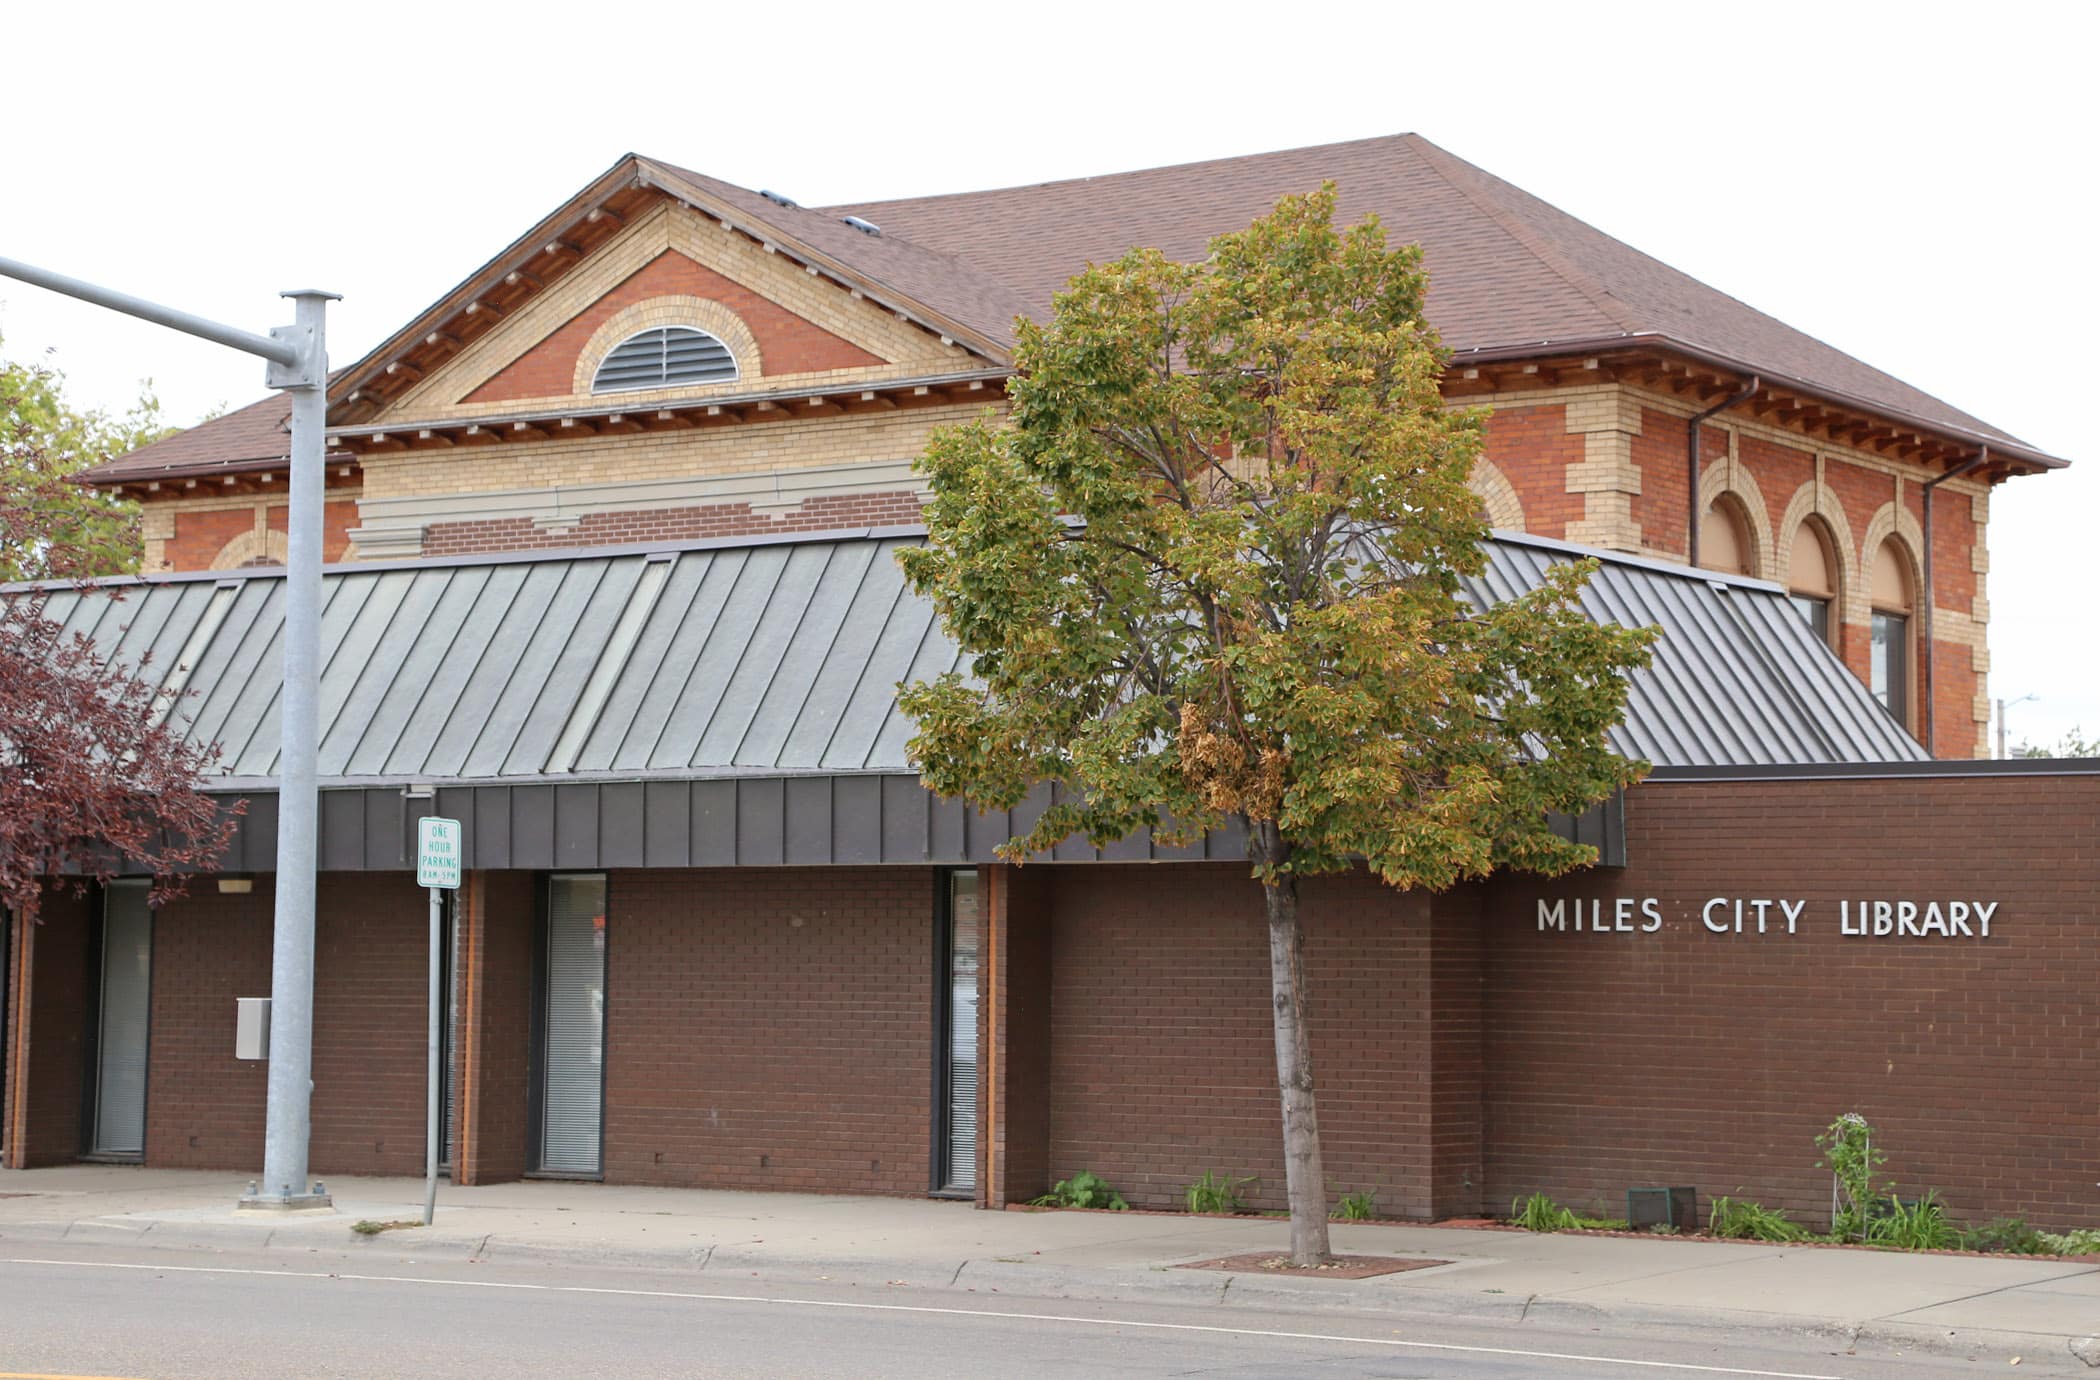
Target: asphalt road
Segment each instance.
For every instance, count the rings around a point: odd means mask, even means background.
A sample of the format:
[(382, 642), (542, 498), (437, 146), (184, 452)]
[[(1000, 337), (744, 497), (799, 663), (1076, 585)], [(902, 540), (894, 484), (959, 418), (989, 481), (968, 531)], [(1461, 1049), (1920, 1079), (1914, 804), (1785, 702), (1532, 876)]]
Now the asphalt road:
[[(2006, 1356), (1959, 1359), (1847, 1355), (1827, 1341), (1778, 1334), (1755, 1344), (1647, 1332), (1638, 1336), (1403, 1320), (1327, 1310), (1287, 1313), (1184, 1303), (1078, 1303), (816, 1280), (794, 1284), (726, 1273), (583, 1270), (557, 1265), (418, 1264), (410, 1256), (313, 1252), (297, 1256), (42, 1246), (33, 1253), (18, 1247), (0, 1259), (0, 1376), (103, 1380), (244, 1380), (248, 1377), (680, 1377), (897, 1377), (1203, 1377), (1207, 1380), (1361, 1376), (1405, 1380), (1705, 1380), (1733, 1376), (1866, 1380), (2006, 1374)], [(2018, 1374), (2084, 1373), (2036, 1356)]]

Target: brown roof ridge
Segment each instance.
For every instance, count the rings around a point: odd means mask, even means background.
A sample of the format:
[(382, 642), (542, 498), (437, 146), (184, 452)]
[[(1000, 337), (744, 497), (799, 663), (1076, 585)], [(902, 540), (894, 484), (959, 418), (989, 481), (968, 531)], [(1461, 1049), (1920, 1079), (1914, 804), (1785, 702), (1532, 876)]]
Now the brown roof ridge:
[(839, 202), (812, 209), (828, 212), (855, 212), (887, 206), (916, 206), (981, 197), (994, 194), (1045, 190), (1150, 176), (1156, 173), (1231, 166), (1271, 156), (1358, 148), (1420, 139), (1419, 135), (1403, 132), (1309, 145), (1296, 145), (1189, 161), (1164, 163), (1103, 173), (1050, 179), (915, 196)]
[(1508, 213), (1480, 181), (1493, 176), (1417, 134), (1408, 134), (1402, 140), (1412, 153), (1447, 185), (1490, 218), (1600, 312), (1630, 334), (1641, 328), (1625, 310), (1626, 306), (1605, 285), (1531, 230), (1521, 219)]

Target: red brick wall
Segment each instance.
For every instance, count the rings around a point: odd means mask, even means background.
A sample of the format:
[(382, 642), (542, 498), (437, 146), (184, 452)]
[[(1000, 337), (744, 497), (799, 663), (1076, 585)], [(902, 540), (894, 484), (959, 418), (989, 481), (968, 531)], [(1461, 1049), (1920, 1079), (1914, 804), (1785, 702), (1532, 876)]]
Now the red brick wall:
[(422, 554), (432, 556), (654, 542), (679, 542), (738, 535), (764, 535), (917, 524), (922, 521), (918, 497), (909, 491), (813, 497), (792, 513), (757, 513), (746, 503), (589, 515), (572, 529), (540, 530), (527, 518), (432, 524), (426, 531)]
[(536, 912), (535, 875), (524, 872), (474, 872), (460, 893), (459, 1086), (456, 1103), (459, 1151), (454, 1173), (460, 1183), (502, 1182), (519, 1178), (528, 1168), (528, 1116)]
[(881, 359), (780, 307), (776, 303), (674, 251), (667, 250), (473, 392), (466, 401), (479, 402), (571, 395), (578, 358), (594, 333), (617, 312), (646, 299), (670, 295), (694, 296), (719, 302), (742, 319), (758, 343), (765, 375), (781, 375), (879, 365)]
[(1515, 487), (1524, 508), (1526, 531), (1552, 538), (1564, 538), (1567, 524), (1584, 516), (1584, 495), (1567, 493), (1566, 468), (1584, 460), (1587, 446), (1583, 436), (1567, 434), (1565, 404), (1498, 407), (1488, 416), (1483, 453)]
[[(1056, 870), (1050, 1164), (1053, 1179), (1091, 1168), (1141, 1206), (1176, 1206), (1186, 1185), (1206, 1171), (1260, 1178), (1244, 1195), (1254, 1207), (1283, 1207), (1284, 1179), (1270, 1003), (1267, 933), (1260, 890), (1239, 864), (1168, 864)], [(1429, 1025), (1438, 995), (1428, 899), (1396, 893), (1362, 875), (1309, 881), (1303, 894), (1310, 1020), (1326, 1176), (1332, 1193), (1374, 1190), (1382, 1212), (1426, 1215), (1434, 1210), (1437, 1171), (1428, 1132), (1436, 1079)], [(1467, 981), (1445, 966), (1445, 994), (1463, 994)], [(1456, 1072), (1443, 1088), (1448, 1103), (1463, 1103)]]
[[(250, 502), (237, 507), (178, 511), (175, 515), (173, 536), (164, 544), (165, 569), (177, 571), (207, 570), (228, 543), (254, 529), (254, 505)], [(323, 511), (323, 560), (330, 562), (342, 561), (350, 551), (349, 531), (359, 524), (356, 498), (328, 499)], [(287, 531), (287, 507), (281, 504), (270, 507), (266, 516), (270, 529), (281, 533)]]
[[(2092, 980), (2100, 875), (2089, 827), (2100, 814), (2100, 776), (1879, 781), (1648, 784), (1628, 796), (1629, 868), (1558, 883), (1508, 879), (1491, 884), (1488, 911), (1487, 1205), (1542, 1190), (1577, 1206), (1621, 1211), (1628, 1186), (1692, 1183), (1702, 1194), (1746, 1194), (1819, 1223), (1828, 1212), (1830, 1176), (1816, 1167), (1815, 1133), (1844, 1111), (1867, 1115), (1905, 1192), (1941, 1189), (1954, 1215), (1974, 1221), (2013, 1213), (2057, 1229), (2100, 1221), (2100, 1045), (2092, 1036), (2100, 1011)], [(1849, 898), (1999, 900), (1990, 940), (1863, 938), (1838, 934), (1837, 901)], [(1537, 897), (1657, 897), (1667, 921), (1654, 935), (1538, 932)], [(1797, 935), (1708, 934), (1697, 910), (1711, 896), (1807, 899)]]
[[(420, 1174), (423, 1169), (427, 1046), (427, 897), (406, 874), (365, 875), (322, 874), (316, 904), (316, 966), (310, 1159), (314, 1174)], [(248, 895), (220, 895), (208, 880), (155, 913), (146, 1162), (154, 1166), (251, 1170), (261, 1163), (268, 1065), (234, 1058), (234, 997), (270, 995), (273, 888), (266, 874)]]
[[(1054, 868), (998, 865), (979, 869), (991, 957), (980, 966), (979, 1047), (980, 1053), (979, 1204), (993, 1208), (1039, 1196), (1050, 1187), (1049, 1156), (1051, 1079), (1052, 945)], [(1005, 1050), (995, 1071), (986, 1053)]]
[(931, 1079), (937, 985), (934, 961), (935, 873), (930, 869), (836, 867), (622, 871), (609, 878), (605, 1172), (610, 1181), (688, 1186), (921, 1194), (929, 1188)]
[[(248, 895), (221, 895), (207, 879), (153, 914), (151, 1033), (145, 1160), (155, 1166), (256, 1171), (261, 1165), (267, 1094), (267, 1060), (237, 1060), (234, 1048), (235, 998), (270, 996), (274, 890), (269, 876), (262, 876)], [(316, 1024), (317, 1049), (325, 1034)]]
[(89, 928), (96, 913), (93, 893), (81, 898), (66, 890), (49, 890), (42, 904), (41, 923), (14, 925), (9, 963), (8, 1039), (3, 1044), (12, 1063), (0, 1142), (7, 1168), (29, 1168), (72, 1161), (82, 1150), (83, 1057), (92, 989), (89, 971)]
[[(1687, 551), (1690, 499), (1685, 420), (1651, 408), (1642, 409), (1642, 431), (1631, 440), (1633, 458), (1640, 471), (1640, 492), (1632, 499), (1632, 512), (1644, 545), (1684, 560)], [(1727, 434), (1718, 428), (1706, 426), (1702, 428), (1702, 471), (1727, 455)]]

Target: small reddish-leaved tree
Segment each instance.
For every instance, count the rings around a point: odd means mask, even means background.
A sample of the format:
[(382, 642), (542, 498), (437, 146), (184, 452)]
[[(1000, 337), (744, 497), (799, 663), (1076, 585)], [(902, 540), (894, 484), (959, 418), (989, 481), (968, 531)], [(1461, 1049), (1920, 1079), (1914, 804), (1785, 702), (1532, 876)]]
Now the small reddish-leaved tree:
[[(35, 920), (45, 885), (58, 878), (78, 886), (144, 870), (156, 878), (156, 901), (180, 890), (182, 873), (209, 867), (231, 838), (237, 810), (199, 790), (201, 779), (217, 760), (217, 745), (189, 743), (162, 687), (166, 671), (145, 662), (129, 668), (105, 665), (103, 651), (48, 616), (52, 585), (0, 590), (0, 905), (25, 920)], [(9, 482), (0, 486), (0, 554), (83, 584), (101, 573), (100, 544), (79, 542), (71, 524), (50, 520), (51, 509)], [(42, 440), (10, 396), (0, 396), (0, 477), (38, 474)], [(113, 588), (91, 597), (120, 598)]]

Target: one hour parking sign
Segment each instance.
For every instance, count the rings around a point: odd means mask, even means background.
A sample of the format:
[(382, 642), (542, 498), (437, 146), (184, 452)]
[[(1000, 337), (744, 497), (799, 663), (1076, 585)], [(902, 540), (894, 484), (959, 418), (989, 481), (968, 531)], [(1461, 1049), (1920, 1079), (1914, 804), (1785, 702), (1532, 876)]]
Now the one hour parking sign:
[(461, 823), (457, 820), (426, 816), (419, 821), (417, 863), (417, 885), (429, 888), (458, 889), (461, 883)]

